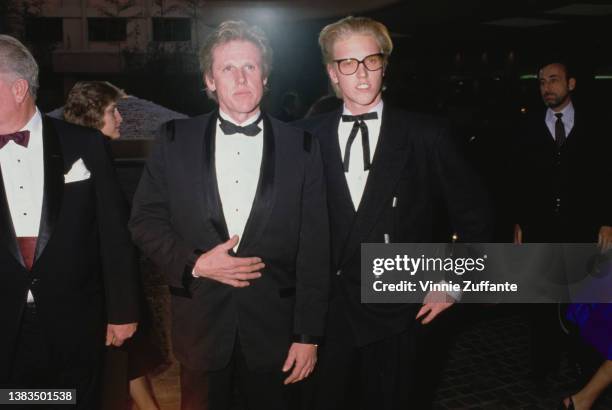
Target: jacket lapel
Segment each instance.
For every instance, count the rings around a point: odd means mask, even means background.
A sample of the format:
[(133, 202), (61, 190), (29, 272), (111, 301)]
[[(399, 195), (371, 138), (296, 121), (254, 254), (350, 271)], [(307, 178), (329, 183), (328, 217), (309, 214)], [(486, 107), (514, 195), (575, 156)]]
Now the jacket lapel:
[(25, 268), (25, 264), (18, 245), (7, 199), (1, 169), (0, 170), (0, 240), (18, 262)]
[(214, 112), (209, 118), (207, 126), (205, 127), (203, 161), (202, 160), (203, 189), (206, 190), (206, 199), (210, 221), (222, 242), (229, 240), (229, 235), (226, 222), (224, 216), (218, 186), (216, 171), (215, 153), (216, 127), (218, 112)]
[(346, 240), (354, 220), (356, 213), (351, 197), (343, 167), (340, 147), (338, 133), (339, 122), (342, 114), (342, 108), (328, 118), (321, 128), (321, 132), (319, 136), (325, 167), (328, 189), (328, 199), (330, 219), (330, 224), (332, 231), (332, 236), (333, 262), (337, 266), (346, 244)]
[(275, 133), (268, 115), (263, 114), (264, 129), (263, 136), (263, 151), (258, 184), (249, 216), (237, 251), (237, 255), (248, 248), (248, 244), (255, 243), (263, 232), (269, 218), (273, 205), (275, 194), (275, 166), (276, 162), (275, 153)]
[(43, 155), (44, 177), (43, 199), (38, 237), (36, 245), (34, 261), (34, 266), (46, 247), (57, 223), (61, 207), (64, 188), (64, 165), (60, 142), (55, 128), (52, 122), (47, 116), (43, 116)]
[[(380, 214), (385, 206), (391, 206), (389, 200), (401, 175), (402, 169), (405, 165), (406, 159), (409, 154), (408, 135), (398, 122), (398, 118), (392, 108), (385, 106), (383, 110), (381, 129), (377, 146), (362, 198), (343, 253), (342, 262), (346, 262), (355, 252), (359, 251), (361, 243), (366, 242), (370, 232), (377, 222)], [(379, 238), (381, 243), (383, 238)]]

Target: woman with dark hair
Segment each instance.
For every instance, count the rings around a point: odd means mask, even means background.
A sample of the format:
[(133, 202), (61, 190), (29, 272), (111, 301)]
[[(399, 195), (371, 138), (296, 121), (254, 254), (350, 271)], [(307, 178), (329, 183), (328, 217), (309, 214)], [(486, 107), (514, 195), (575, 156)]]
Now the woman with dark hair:
[(66, 104), (64, 108), (64, 119), (68, 122), (88, 127), (99, 129), (104, 135), (113, 140), (119, 138), (120, 134), (120, 126), (122, 118), (117, 108), (117, 102), (121, 99), (127, 96), (122, 90), (107, 82), (99, 81), (82, 81), (75, 84), (69, 93)]
[[(122, 390), (129, 379), (129, 394), (140, 410), (158, 410), (159, 406), (156, 401), (147, 374), (157, 369), (164, 361), (161, 352), (150, 340), (148, 336), (149, 321), (148, 308), (144, 295), (142, 295), (141, 310), (141, 319), (138, 329), (133, 338), (119, 348), (109, 347), (106, 356), (108, 364), (105, 368), (103, 394), (103, 408), (116, 409), (123, 394), (116, 392), (115, 386)], [(120, 126), (123, 120), (117, 106), (118, 101), (127, 96), (122, 90), (107, 82), (101, 81), (82, 81), (75, 84), (69, 93), (63, 114), (66, 121), (79, 125), (98, 129), (107, 137), (112, 140), (120, 138)], [(116, 380), (120, 373), (119, 369), (127, 367), (127, 376), (125, 384)]]

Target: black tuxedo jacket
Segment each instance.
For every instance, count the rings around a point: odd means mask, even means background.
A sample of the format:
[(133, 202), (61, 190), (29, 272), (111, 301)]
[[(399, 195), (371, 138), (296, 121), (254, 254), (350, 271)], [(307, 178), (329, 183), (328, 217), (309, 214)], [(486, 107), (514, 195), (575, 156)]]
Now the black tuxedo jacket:
[(329, 251), (329, 237), (324, 178), (318, 142), (303, 132), (264, 115), (263, 154), (259, 181), (251, 211), (236, 256), (259, 256), (266, 265), (260, 278), (252, 281), (248, 287), (236, 288), (205, 278), (192, 278), (193, 264), (198, 255), (229, 239), (217, 185), (215, 161), (215, 137), (217, 112), (185, 120), (177, 120), (167, 123), (146, 165), (134, 198), (130, 227), (135, 241), (164, 271), (172, 294), (173, 334), (173, 347), (178, 360), (185, 366), (196, 370), (211, 371), (223, 368), (230, 360), (237, 334), (249, 368), (256, 370), (280, 370), (292, 341), (313, 342), (323, 335), (328, 293)]
[[(2, 178), (0, 182), (0, 320), (3, 332), (0, 342), (0, 380), (6, 380), (29, 288), (33, 293), (41, 325), (52, 356), (58, 366), (90, 367), (103, 347), (107, 322), (118, 324), (138, 321), (137, 276), (137, 263), (127, 227), (127, 210), (101, 133), (48, 117), (43, 116), (44, 183), (43, 206), (34, 262), (30, 272), (25, 266), (15, 235)], [(90, 178), (77, 182), (65, 183), (64, 176), (78, 159), (82, 159), (90, 174)]]
[(365, 243), (381, 243), (388, 234), (391, 242), (402, 243), (436, 242), (435, 227), (440, 216), (437, 211), (443, 207), (448, 210), (453, 229), (463, 242), (482, 242), (489, 238), (490, 227), (487, 200), (477, 180), (451, 145), (445, 125), (430, 117), (402, 111), (384, 104), (380, 134), (364, 192), (358, 211), (354, 209), (343, 168), (337, 132), (342, 109), (303, 121), (298, 124), (313, 133), (320, 141), (327, 182), (331, 238), (333, 281), (332, 287), (344, 301), (343, 305), (348, 315), (358, 344), (364, 345), (403, 331), (413, 326), (418, 306), (411, 304), (362, 304), (360, 300), (360, 244)]
[(513, 145), (512, 168), (515, 172), (515, 198), (516, 220), (522, 227), (524, 240), (530, 242), (597, 242), (599, 228), (603, 225), (612, 226), (612, 205), (609, 186), (612, 175), (609, 164), (612, 148), (608, 131), (593, 118), (587, 117), (576, 109), (573, 127), (561, 149), (557, 150), (554, 139), (545, 123), (545, 112), (539, 112), (522, 123)]

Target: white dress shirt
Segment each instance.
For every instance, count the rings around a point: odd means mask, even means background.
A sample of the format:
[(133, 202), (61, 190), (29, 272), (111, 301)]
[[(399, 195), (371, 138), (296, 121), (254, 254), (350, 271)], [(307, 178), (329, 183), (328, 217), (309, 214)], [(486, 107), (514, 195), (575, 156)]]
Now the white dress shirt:
[[(563, 125), (564, 125), (566, 137), (570, 134), (573, 128), (574, 124), (574, 117), (575, 111), (573, 105), (570, 100), (568, 105), (564, 109), (559, 112), (563, 114), (561, 118)], [(545, 122), (553, 138), (556, 140), (555, 129), (557, 118), (554, 111), (549, 107), (546, 112)]]
[[(17, 144), (13, 141), (9, 141), (0, 151), (0, 164), (8, 205), (16, 237), (38, 237), (42, 209), (44, 178), (42, 129), (42, 118), (38, 108), (34, 115), (20, 131), (26, 130), (31, 131), (28, 146), (24, 147)], [(33, 302), (33, 295), (28, 291), (28, 302)]]
[[(224, 215), (230, 237), (238, 234), (241, 240), (254, 200), (259, 179), (263, 148), (263, 120), (259, 125), (262, 130), (257, 135), (252, 137), (237, 133), (232, 135), (226, 135), (220, 127), (220, 121), (217, 121), (215, 148), (215, 161), (218, 187)], [(235, 125), (245, 126), (256, 121), (261, 114), (258, 112), (242, 123)], [(219, 114), (225, 120), (235, 123), (227, 114), (220, 110)]]
[[(349, 169), (345, 174), (351, 197), (355, 210), (358, 209), (365, 187), (370, 170), (364, 170), (363, 155), (363, 149), (361, 141), (361, 130), (358, 130), (357, 135), (351, 146)], [(365, 121), (368, 129), (370, 152), (370, 160), (372, 163), (380, 133), (383, 107), (382, 101), (369, 112), (376, 112), (379, 118)], [(345, 152), (347, 142), (354, 123), (352, 122), (343, 122), (341, 118), (338, 129), (339, 142), (342, 159)], [(353, 115), (348, 108), (344, 105), (343, 115)]]

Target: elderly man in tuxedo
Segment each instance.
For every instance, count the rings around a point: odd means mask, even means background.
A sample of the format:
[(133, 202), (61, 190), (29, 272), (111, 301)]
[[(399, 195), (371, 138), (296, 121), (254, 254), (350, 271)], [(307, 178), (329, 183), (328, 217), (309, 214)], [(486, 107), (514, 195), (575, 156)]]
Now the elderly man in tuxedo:
[(0, 385), (12, 388), (55, 388), (76, 389), (78, 408), (94, 410), (97, 406), (97, 382), (104, 342), (118, 346), (135, 331), (138, 315), (136, 258), (127, 227), (127, 210), (105, 147), (103, 135), (95, 130), (76, 126), (42, 115), (35, 104), (38, 81), (38, 67), (30, 52), (15, 38), (3, 34), (0, 38), (0, 241), (0, 320), (4, 334), (0, 340)]
[[(305, 120), (300, 125), (314, 134), (320, 141), (327, 183), (330, 222), (333, 278), (326, 337), (314, 379), (313, 410), (351, 408), (350, 401), (356, 398), (363, 409), (412, 409), (411, 386), (414, 382), (414, 331), (418, 318), (427, 324), (456, 301), (451, 295), (428, 295), (422, 307), (412, 304), (361, 304), (360, 247), (361, 243), (396, 243), (435, 242), (436, 220), (441, 217), (433, 210), (446, 209), (453, 229), (464, 242), (487, 241), (489, 233), (487, 200), (474, 176), (452, 146), (445, 123), (430, 117), (400, 110), (383, 101), (382, 94), (384, 76), (393, 45), (387, 29), (383, 24), (364, 17), (347, 17), (324, 28), (318, 37), (326, 69), (337, 96), (343, 100), (343, 108)], [(349, 381), (356, 368), (360, 369), (361, 388), (349, 394)]]
[(229, 21), (221, 24), (205, 41), (199, 56), (207, 92), (220, 105), (217, 111), (190, 119), (172, 121), (166, 124), (146, 166), (135, 196), (130, 225), (135, 242), (165, 271), (172, 298), (173, 347), (181, 366), (182, 409), (230, 409), (234, 390), (239, 391), (249, 409), (286, 409), (288, 405), (287, 385), (305, 379), (315, 367), (318, 342), (323, 335), (328, 293), (329, 255), (328, 226), (323, 169), (318, 143), (309, 135), (274, 119), (261, 111), (260, 104), (271, 68), (271, 50), (262, 31), (243, 22)]

